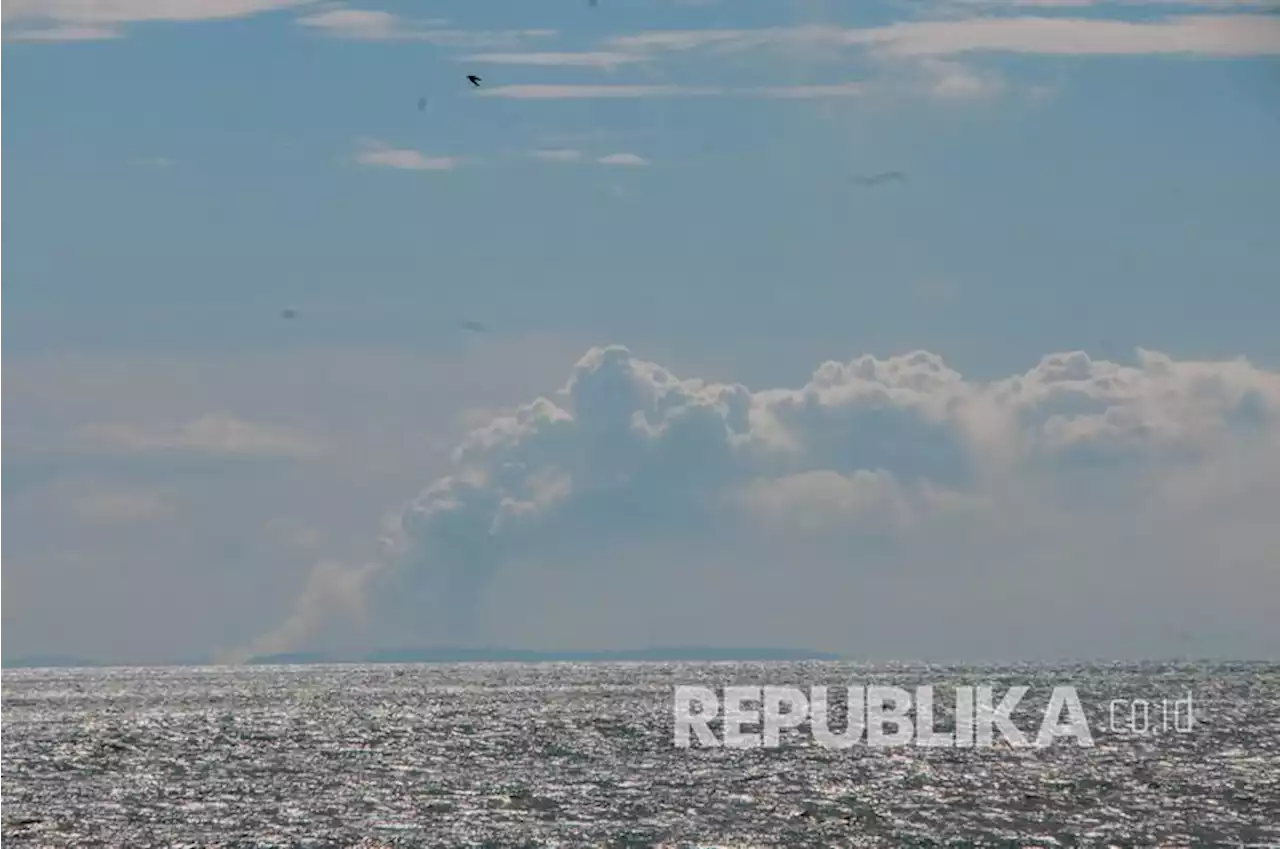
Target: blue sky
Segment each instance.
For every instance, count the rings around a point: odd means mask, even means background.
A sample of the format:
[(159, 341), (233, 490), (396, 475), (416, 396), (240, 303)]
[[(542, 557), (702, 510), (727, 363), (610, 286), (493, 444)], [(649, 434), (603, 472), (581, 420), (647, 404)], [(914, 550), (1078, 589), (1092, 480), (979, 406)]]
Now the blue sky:
[[(723, 325), (755, 333), (867, 337), (893, 347), (943, 340), (987, 365), (1066, 346), (1154, 344), (1204, 352), (1278, 355), (1261, 315), (1274, 304), (1277, 255), (1267, 227), (1278, 211), (1276, 17), (1261, 16), (1255, 56), (969, 54), (880, 60), (863, 49), (800, 46), (714, 51), (613, 51), (643, 59), (608, 69), (466, 61), (468, 55), (573, 61), (573, 54), (609, 52), (610, 40), (650, 31), (810, 27), (817, 32), (957, 16), (965, 4), (856, 5), (761, 2), (700, 5), (616, 1), (593, 9), (582, 3), (451, 3), (378, 9), (405, 16), (361, 39), (363, 18), (307, 5), (222, 21), (122, 23), (112, 40), (7, 43), (10, 193), (24, 213), (9, 220), (8, 284), (13, 350), (66, 345), (66, 335), (118, 346), (227, 343), (284, 304), (335, 315), (322, 339), (416, 343), (470, 315), (521, 333), (599, 330), (630, 336)], [(860, 84), (864, 95), (788, 100), (725, 96), (525, 100), (477, 97), (462, 77), (475, 71), (492, 87), (554, 85), (745, 87)], [(1038, 17), (1074, 20), (1085, 48), (1092, 24), (1123, 19), (1155, 30), (1170, 16), (1203, 10), (1161, 4), (1032, 9)], [(353, 163), (363, 140), (463, 161), (448, 172), (381, 169)], [(578, 150), (587, 159), (620, 152), (642, 156), (649, 167), (567, 166), (530, 158), (534, 150)], [(884, 170), (908, 171), (911, 185), (859, 191), (851, 177)], [(931, 280), (962, 296), (946, 311), (917, 303)], [(1028, 14), (993, 3), (982, 8), (997, 19)], [(252, 343), (270, 346), (279, 329), (269, 321)], [(970, 78), (946, 99), (928, 87)], [(1134, 51), (1159, 47), (1159, 38), (1132, 36)]]
[[(638, 0), (331, 4), (271, 0), (192, 0), (180, 3), (25, 0), (5, 5), (5, 313), (10, 503), (32, 520), (5, 543), (15, 647), (147, 654), (177, 612), (148, 619), (130, 581), (226, 601), (181, 648), (192, 653), (241, 643), (288, 612), (319, 559), (348, 563), (413, 491), (458, 468), (448, 451), (468, 430), (557, 387), (589, 346), (618, 343), (685, 376), (765, 387), (802, 386), (820, 362), (928, 350), (974, 382), (1025, 374), (1047, 354), (1080, 350), (1139, 369), (1138, 346), (1195, 364), (1246, 357), (1259, 371), (1236, 388), (1266, 399), (1280, 361), (1274, 317), (1280, 309), (1280, 164), (1280, 17), (1262, 3), (943, 0), (891, 3)], [(44, 614), (71, 596), (86, 605), (109, 584), (120, 597), (75, 628), (52, 625)], [(266, 469), (237, 455), (276, 459), (286, 430), (311, 446)], [(74, 525), (76, 501), (118, 507), (91, 529)], [(276, 538), (282, 522), (315, 532), (293, 549)], [(901, 170), (907, 181), (864, 188), (859, 175)], [(573, 641), (532, 627), (511, 639)], [(1221, 646), (1274, 645), (1275, 631)], [(205, 465), (178, 462), (170, 455), (199, 448)], [(491, 332), (468, 336), (461, 321), (482, 321)], [(1209, 414), (1180, 405), (1185, 427)], [(1251, 537), (1244, 559), (1273, 549)], [(1240, 583), (1242, 599), (1263, 585)]]

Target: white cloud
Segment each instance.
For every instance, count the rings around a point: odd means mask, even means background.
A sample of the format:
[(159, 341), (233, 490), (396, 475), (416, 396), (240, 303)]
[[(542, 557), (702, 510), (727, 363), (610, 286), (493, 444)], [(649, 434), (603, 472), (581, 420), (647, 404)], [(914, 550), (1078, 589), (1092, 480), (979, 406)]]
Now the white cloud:
[(1101, 6), (1118, 6), (1186, 8), (1221, 10), (1240, 10), (1254, 8), (1265, 8), (1274, 5), (1274, 0), (948, 0), (959, 7), (1056, 8), (1087, 8)]
[(6, 40), (31, 40), (64, 41), (118, 37), (122, 25), (139, 22), (158, 21), (189, 22), (240, 18), (307, 5), (312, 0), (10, 0), (2, 6)]
[[(760, 586), (759, 612), (801, 602), (797, 587), (820, 579), (851, 589), (868, 573), (876, 576), (878, 596), (832, 596), (830, 603), (870, 617), (930, 615), (934, 603), (954, 602), (971, 623), (1001, 619), (1049, 592), (1071, 600), (1062, 615), (1030, 614), (1044, 639), (1068, 639), (1081, 620), (1068, 615), (1094, 581), (1109, 581), (1107, 605), (1142, 604), (1142, 588), (1157, 580), (1185, 606), (1201, 603), (1210, 585), (1217, 595), (1200, 613), (1217, 622), (1240, 616), (1265, 629), (1256, 598), (1280, 582), (1270, 555), (1280, 543), (1271, 515), (1280, 505), (1280, 375), (1238, 361), (1179, 361), (1160, 353), (1140, 350), (1134, 366), (1093, 359), (1082, 351), (1049, 355), (1025, 373), (991, 381), (970, 381), (929, 352), (822, 364), (802, 387), (753, 390), (739, 384), (683, 379), (616, 346), (589, 350), (558, 394), (538, 399), (471, 431), (454, 453), (454, 470), (432, 483), (390, 522), (383, 566), (362, 572), (357, 586), (391, 622), (400, 603), (416, 622), (448, 623), (452, 637), (469, 632), (496, 590), (536, 563), (591, 563), (592, 587), (632, 580), (610, 569), (633, 546), (660, 546), (642, 560), (650, 581), (691, 581), (727, 556), (746, 582)], [(799, 614), (786, 620), (807, 634), (848, 640)], [(718, 553), (709, 561), (673, 559), (678, 548)], [(555, 571), (538, 573), (538, 581), (557, 582)], [(649, 607), (646, 615), (662, 619), (664, 607)], [(1230, 579), (1213, 569), (1231, 562)]]
[(860, 470), (845, 474), (828, 470), (813, 470), (775, 478), (761, 478), (746, 484), (735, 494), (753, 521), (779, 525), (784, 532), (799, 531), (806, 534), (832, 532), (846, 534), (855, 524), (867, 529), (888, 528), (894, 531), (905, 531), (911, 526), (914, 508), (910, 501), (912, 497), (891, 474), (883, 470)]
[(453, 170), (462, 162), (458, 157), (430, 156), (413, 149), (397, 149), (376, 140), (362, 140), (362, 149), (353, 157), (358, 164), (373, 167), (380, 167), (404, 170), (431, 171)]
[(593, 52), (534, 52), (512, 53), (486, 53), (464, 56), (460, 61), (475, 63), (556, 67), (590, 67), (611, 69), (623, 64), (649, 61), (651, 57), (634, 52), (603, 51)]
[(303, 26), (319, 30), (331, 35), (359, 39), (384, 39), (393, 37), (402, 30), (402, 20), (397, 16), (384, 11), (337, 8), (299, 18), (298, 23)]
[(481, 96), (487, 97), (534, 100), (551, 99), (645, 98), (653, 97), (704, 96), (722, 94), (722, 89), (711, 87), (660, 85), (529, 84), (489, 87), (476, 92)]
[(855, 28), (821, 25), (735, 30), (701, 30), (649, 32), (613, 38), (605, 43), (612, 49), (643, 52), (692, 50), (709, 47), (743, 50), (779, 45), (864, 47), (897, 56), (948, 56), (971, 52), (1000, 52), (1055, 55), (1111, 55), (1178, 54), (1228, 57), (1280, 54), (1280, 18), (1268, 15), (1187, 15), (1140, 21), (1043, 17), (983, 17), (953, 20), (899, 22), (879, 27)]
[[(532, 156), (543, 161), (561, 163), (573, 163), (585, 161), (586, 155), (583, 151), (576, 149), (549, 149), (533, 151)], [(640, 167), (649, 165), (650, 161), (634, 153), (628, 152), (619, 152), (596, 157), (594, 161), (598, 164), (609, 166)]]
[(97, 26), (63, 25), (28, 27), (16, 27), (7, 24), (2, 37), (8, 41), (51, 42), (64, 42), (102, 40), (118, 38), (121, 34), (119, 30), (113, 27)]
[(184, 453), (229, 457), (310, 457), (320, 453), (321, 447), (307, 436), (288, 429), (245, 421), (225, 413), (205, 416), (167, 428), (110, 423), (89, 424), (79, 428), (79, 435), (89, 446), (133, 454)]
[(933, 97), (943, 100), (973, 100), (997, 96), (1005, 90), (1006, 84), (1002, 76), (990, 71), (980, 71), (955, 61), (925, 57), (917, 61), (917, 67), (924, 78), (924, 88)]
[(642, 52), (659, 51), (682, 51), (696, 49), (720, 43), (740, 45), (749, 39), (758, 38), (758, 33), (776, 33), (781, 31), (775, 30), (727, 30), (704, 29), (700, 30), (677, 30), (644, 32), (630, 35), (612, 37), (606, 40), (607, 45), (620, 50), (630, 50)]
[[(1242, 361), (1196, 362), (1145, 352), (1124, 365), (1066, 352), (998, 380), (974, 380), (926, 353), (822, 365), (812, 376), (775, 389), (679, 376), (616, 348), (594, 350), (573, 370), (565, 392), (517, 407), (564, 374), (584, 348), (496, 341), (461, 358), (337, 350), (193, 359), (94, 356), (5, 364), (15, 421), (6, 420), (6, 487), (15, 487), (7, 579), (26, 599), (9, 628), (23, 649), (158, 660), (274, 631), (269, 648), (432, 644), (466, 639), (436, 623), (471, 624), (490, 643), (597, 648), (683, 642), (804, 644), (870, 656), (1121, 655), (1263, 651), (1280, 639), (1272, 608), (1280, 583), (1275, 554), (1280, 548), (1280, 375)], [(252, 442), (189, 426), (218, 408), (325, 448), (315, 463), (226, 463)], [(433, 480), (434, 489), (393, 515), (392, 547), (375, 570), (318, 566), (306, 599), (297, 599), (316, 560), (368, 563), (381, 511)], [(82, 422), (127, 422), (90, 441), (95, 453), (65, 442), (31, 444), (40, 433), (56, 437)], [(1227, 634), (1216, 643), (1168, 644), (1164, 627)], [(496, 410), (468, 429), (456, 422), (461, 409)], [(148, 521), (144, 493), (165, 500), (165, 513)], [(77, 610), (74, 621), (47, 622), (48, 609)]]
[(957, 21), (901, 23), (870, 31), (866, 41), (896, 55), (951, 55), (978, 51), (1066, 55), (1107, 55), (1182, 54), (1226, 57), (1280, 54), (1280, 19), (1263, 15), (1237, 15), (1225, 16), (1195, 15), (1137, 22), (1095, 19), (1027, 18), (981, 18)]
[(863, 87), (856, 83), (838, 83), (826, 85), (770, 86), (743, 88), (730, 88), (707, 86), (600, 84), (529, 84), (492, 87), (478, 92), (480, 96), (530, 100), (565, 99), (644, 98), (725, 96), (763, 97), (773, 99), (806, 99), (855, 96), (863, 93)]
[(622, 152), (603, 156), (597, 159), (598, 164), (617, 166), (629, 166), (633, 167), (642, 166), (646, 166), (650, 163), (645, 158), (633, 153)]
[(385, 11), (347, 8), (336, 8), (298, 18), (300, 25), (320, 32), (329, 37), (357, 40), (392, 41), (418, 41), (445, 47), (481, 49), (500, 49), (520, 46), (531, 40), (555, 36), (555, 30), (545, 29), (483, 31), (444, 28), (441, 20), (409, 20)]
[(312, 0), (10, 0), (3, 5), (3, 18), (7, 24), (10, 20), (39, 19), (81, 24), (112, 24), (143, 21), (191, 21), (238, 18), (305, 5)]

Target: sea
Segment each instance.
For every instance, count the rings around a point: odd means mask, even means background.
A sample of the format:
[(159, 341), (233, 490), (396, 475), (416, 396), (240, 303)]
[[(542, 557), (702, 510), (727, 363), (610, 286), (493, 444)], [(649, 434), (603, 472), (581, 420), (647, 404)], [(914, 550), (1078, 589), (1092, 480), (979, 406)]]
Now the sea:
[[(822, 662), (644, 663), (593, 663), (249, 666), (4, 670), (2, 681), (2, 842), (7, 847), (577, 847), (1280, 846), (1280, 664), (1207, 662), (977, 666)], [(946, 730), (954, 687), (1029, 688), (1013, 715), (1018, 728), (1036, 732), (1054, 687), (1073, 686), (1088, 720), (1092, 746), (1064, 737), (1044, 747), (1016, 747), (999, 737), (987, 746), (822, 746), (807, 724), (784, 732), (775, 747), (677, 746), (673, 740), (675, 687), (693, 685), (714, 690), (740, 685), (829, 686), (832, 731), (838, 731), (847, 686), (934, 687), (934, 727)]]

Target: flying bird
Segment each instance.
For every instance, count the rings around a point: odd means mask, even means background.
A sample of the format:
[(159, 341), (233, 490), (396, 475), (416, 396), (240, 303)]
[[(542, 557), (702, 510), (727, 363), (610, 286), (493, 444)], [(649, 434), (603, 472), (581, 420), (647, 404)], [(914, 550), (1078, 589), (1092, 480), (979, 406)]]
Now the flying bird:
[(421, 97), (418, 102), (418, 111), (424, 111), (427, 105), (427, 97)]
[(475, 75), (468, 75), (467, 78), (475, 87), (479, 87), (481, 82), (481, 78)]
[(289, 319), (293, 319), (297, 317), (297, 310), (290, 308), (285, 308), (281, 313), (282, 318)]
[(487, 332), (487, 328), (479, 322), (469, 320), (462, 323), (462, 328), (472, 332), (481, 333)]
[(904, 172), (898, 171), (890, 171), (856, 178), (859, 184), (866, 186), (876, 186), (891, 182), (906, 182), (907, 176)]

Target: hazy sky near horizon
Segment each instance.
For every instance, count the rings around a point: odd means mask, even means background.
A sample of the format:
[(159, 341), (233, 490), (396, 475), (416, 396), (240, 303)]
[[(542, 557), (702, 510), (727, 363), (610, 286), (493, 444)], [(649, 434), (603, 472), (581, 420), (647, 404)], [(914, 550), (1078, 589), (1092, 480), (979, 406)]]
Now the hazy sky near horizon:
[[(298, 648), (467, 642), (573, 649), (683, 643), (803, 645), (876, 657), (1277, 656), (1280, 585), (1280, 241), (1280, 16), (1274, 3), (1239, 0), (875, 0), (571, 0), (393, 3), (286, 0), (17, 0), (4, 5), (4, 185), (5, 655), (53, 652), (138, 660)], [(890, 171), (906, 178), (867, 186), (860, 179)]]

